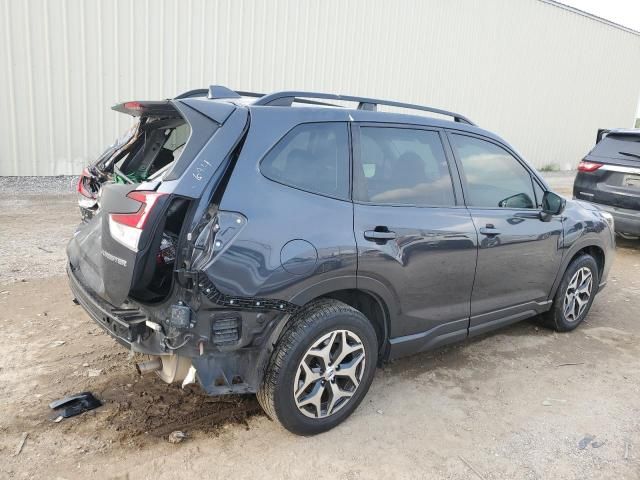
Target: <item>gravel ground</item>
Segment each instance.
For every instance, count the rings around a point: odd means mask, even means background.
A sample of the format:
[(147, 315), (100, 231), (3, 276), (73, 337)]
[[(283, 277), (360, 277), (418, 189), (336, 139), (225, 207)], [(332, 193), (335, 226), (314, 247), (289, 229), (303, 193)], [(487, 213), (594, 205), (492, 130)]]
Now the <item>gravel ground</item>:
[(75, 193), (71, 193), (75, 187), (74, 181), (77, 177), (67, 176), (63, 177), (0, 177), (0, 284), (19, 280), (39, 278), (63, 274), (65, 266), (65, 247), (79, 222), (80, 214), (77, 206)]
[[(377, 370), (371, 390), (352, 417), (332, 431), (309, 439), (291, 435), (260, 413), (253, 396), (214, 399), (165, 384), (153, 376), (138, 377), (127, 351), (100, 330), (79, 306), (74, 305), (64, 275), (4, 284), (0, 289), (0, 337), (5, 339), (0, 367), (0, 479), (95, 479), (306, 478), (351, 480), (375, 478), (414, 479), (636, 479), (640, 477), (640, 333), (637, 304), (640, 293), (640, 244), (621, 241), (608, 286), (596, 299), (587, 321), (573, 333), (557, 334), (526, 321), (448, 348), (404, 358)], [(55, 424), (49, 418), (48, 402), (79, 391), (91, 391), (105, 403), (101, 408)], [(185, 431), (188, 437), (178, 446), (167, 442), (169, 430)], [(16, 455), (26, 432), (28, 438)]]
[[(370, 478), (505, 479), (640, 479), (640, 329), (637, 305), (640, 295), (640, 242), (620, 241), (607, 288), (599, 294), (586, 321), (574, 333), (558, 334), (526, 321), (460, 344), (403, 359), (378, 369), (370, 392), (352, 417), (332, 431), (309, 439), (291, 435), (259, 412), (254, 396), (213, 398), (165, 384), (153, 376), (138, 378), (128, 352), (100, 330), (79, 306), (73, 304), (64, 273), (64, 248), (79, 219), (75, 195), (67, 192), (72, 177), (40, 179), (0, 179), (0, 337), (5, 338), (0, 369), (0, 478), (108, 479), (287, 478), (350, 479)], [(50, 421), (49, 401), (87, 389), (105, 402), (100, 408), (57, 424)], [(571, 174), (546, 174), (556, 192), (570, 194)], [(184, 430), (188, 436), (180, 445), (167, 443), (168, 430)]]
[(29, 195), (68, 194), (75, 193), (78, 180), (78, 176), (67, 175), (63, 176), (48, 176), (44, 177), (30, 176), (16, 177), (0, 176), (0, 195)]

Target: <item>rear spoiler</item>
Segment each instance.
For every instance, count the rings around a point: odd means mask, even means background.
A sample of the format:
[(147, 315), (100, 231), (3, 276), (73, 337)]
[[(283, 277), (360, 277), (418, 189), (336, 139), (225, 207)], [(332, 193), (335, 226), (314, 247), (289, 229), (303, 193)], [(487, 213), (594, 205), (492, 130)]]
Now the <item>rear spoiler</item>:
[(605, 136), (613, 135), (623, 137), (640, 137), (640, 128), (634, 128), (630, 129), (626, 128), (617, 128), (615, 129), (598, 129), (597, 138), (596, 143), (600, 142)]
[(204, 98), (200, 98), (199, 95), (190, 95), (180, 99), (153, 101), (130, 101), (113, 106), (112, 110), (122, 113), (128, 114), (134, 117), (158, 117), (163, 119), (180, 118), (185, 118), (182, 105), (186, 105), (213, 120), (220, 125), (223, 124), (230, 114), (235, 110), (236, 106), (230, 103), (222, 102), (212, 102)]
[(598, 129), (597, 133), (596, 144), (600, 142), (611, 130), (609, 129)]
[(180, 117), (181, 115), (170, 100), (164, 100), (160, 101), (130, 101), (112, 106), (112, 110), (122, 113), (128, 114), (135, 117), (145, 116), (172, 117)]

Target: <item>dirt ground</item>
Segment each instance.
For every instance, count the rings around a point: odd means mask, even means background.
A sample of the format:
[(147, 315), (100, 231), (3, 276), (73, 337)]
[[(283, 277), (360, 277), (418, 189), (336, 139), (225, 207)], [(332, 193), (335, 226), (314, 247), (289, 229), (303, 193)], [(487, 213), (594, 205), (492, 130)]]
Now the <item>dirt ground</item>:
[[(64, 274), (64, 246), (78, 219), (74, 196), (57, 193), (20, 195), (0, 188), (0, 336), (5, 339), (0, 364), (0, 478), (110, 478), (114, 479), (163, 478), (432, 478), (455, 479), (640, 478), (640, 331), (638, 301), (640, 297), (640, 242), (620, 241), (608, 287), (597, 297), (587, 321), (572, 334), (556, 334), (528, 321), (462, 344), (397, 361), (378, 370), (370, 392), (353, 416), (334, 430), (311, 439), (293, 436), (263, 416), (253, 396), (213, 398), (202, 395), (197, 388), (187, 391), (166, 385), (154, 377), (138, 377), (129, 354), (91, 322), (80, 306), (73, 305)], [(95, 393), (105, 405), (80, 416), (53, 423), (48, 402), (86, 389)], [(180, 444), (170, 444), (166, 437), (172, 430), (184, 430), (189, 436)]]

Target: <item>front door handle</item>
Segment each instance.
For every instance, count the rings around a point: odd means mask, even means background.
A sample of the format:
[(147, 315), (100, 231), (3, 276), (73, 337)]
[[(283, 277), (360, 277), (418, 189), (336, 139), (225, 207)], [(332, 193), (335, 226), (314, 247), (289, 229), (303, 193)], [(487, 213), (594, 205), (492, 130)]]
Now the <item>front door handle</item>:
[(481, 227), (479, 230), (481, 234), (488, 236), (493, 236), (500, 235), (500, 231), (493, 227)]
[(392, 231), (379, 231), (369, 230), (364, 232), (365, 239), (374, 241), (379, 240), (390, 240), (396, 238), (396, 233)]

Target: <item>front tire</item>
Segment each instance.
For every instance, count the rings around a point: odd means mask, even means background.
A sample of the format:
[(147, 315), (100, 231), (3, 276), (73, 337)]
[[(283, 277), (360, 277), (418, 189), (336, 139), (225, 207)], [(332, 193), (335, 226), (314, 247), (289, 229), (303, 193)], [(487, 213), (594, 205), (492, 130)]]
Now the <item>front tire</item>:
[(583, 254), (572, 261), (566, 270), (561, 283), (557, 291), (551, 309), (543, 317), (544, 323), (558, 332), (566, 332), (575, 329), (587, 316), (599, 287), (599, 273), (597, 263), (591, 255)]
[(359, 311), (337, 300), (324, 299), (312, 303), (295, 316), (274, 349), (262, 384), (257, 394), (258, 400), (268, 416), (293, 433), (301, 435), (313, 435), (329, 430), (343, 421), (355, 410), (366, 394), (372, 382), (377, 361), (378, 347), (375, 330), (367, 318)]

